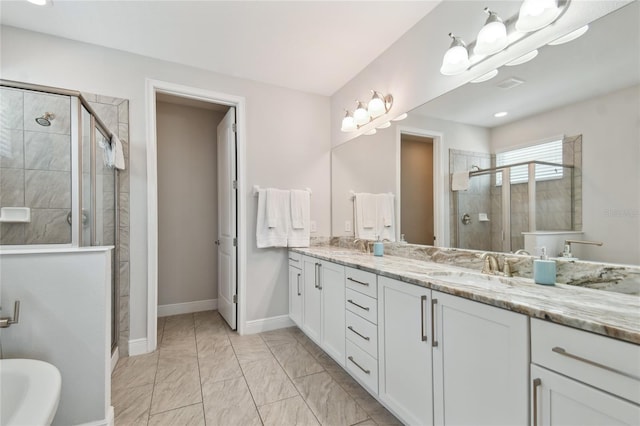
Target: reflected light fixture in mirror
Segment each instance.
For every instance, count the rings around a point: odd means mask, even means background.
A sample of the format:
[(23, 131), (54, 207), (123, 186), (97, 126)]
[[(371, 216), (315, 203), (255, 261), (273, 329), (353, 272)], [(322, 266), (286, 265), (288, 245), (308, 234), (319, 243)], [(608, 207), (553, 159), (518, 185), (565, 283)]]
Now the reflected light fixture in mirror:
[(452, 43), (444, 56), (442, 65), (440, 71), (443, 75), (455, 75), (463, 73), (470, 65), (468, 49), (466, 45), (462, 39), (453, 35), (451, 32), (449, 35), (452, 39)]
[(368, 123), (370, 120), (370, 115), (364, 103), (360, 101), (355, 101), (357, 102), (357, 106), (353, 114), (355, 124), (359, 126)]
[(403, 113), (396, 117), (391, 120), (392, 121), (400, 121), (406, 119), (408, 115), (407, 113)]
[(507, 66), (514, 66), (518, 65), (523, 64), (535, 58), (538, 54), (539, 53), (537, 49), (528, 53), (517, 58), (516, 59), (505, 64)]
[(521, 32), (532, 32), (544, 28), (556, 20), (562, 11), (558, 6), (557, 0), (525, 0), (521, 6), (516, 24), (516, 29)]
[(506, 26), (501, 18), (494, 12), (485, 7), (484, 12), (489, 15), (484, 25), (478, 34), (476, 44), (474, 48), (474, 53), (478, 55), (490, 55), (498, 52), (504, 49), (508, 43)]
[(588, 31), (589, 27), (590, 26), (586, 25), (582, 27), (563, 36), (547, 44), (553, 46), (561, 45), (562, 44), (567, 43), (576, 39), (583, 35)]
[(385, 102), (382, 96), (376, 91), (372, 90), (372, 98), (369, 102), (367, 108), (371, 118), (376, 118), (380, 116), (386, 112)]
[(379, 126), (377, 126), (377, 129), (383, 129), (387, 128), (391, 126), (391, 123), (390, 122), (386, 122)]
[(472, 83), (479, 83), (487, 81), (493, 78), (498, 75), (498, 71), (499, 70), (495, 69), (475, 79), (470, 81)]
[(345, 110), (345, 115), (342, 121), (341, 130), (341, 131), (346, 132), (355, 131), (357, 128), (357, 126), (354, 119), (352, 114), (347, 110)]
[(341, 131), (346, 132), (354, 131), (364, 125), (389, 112), (393, 105), (393, 97), (391, 94), (383, 95), (379, 92), (371, 89), (372, 97), (366, 106), (364, 102), (356, 100), (357, 105), (355, 110), (352, 115), (347, 109), (342, 121)]

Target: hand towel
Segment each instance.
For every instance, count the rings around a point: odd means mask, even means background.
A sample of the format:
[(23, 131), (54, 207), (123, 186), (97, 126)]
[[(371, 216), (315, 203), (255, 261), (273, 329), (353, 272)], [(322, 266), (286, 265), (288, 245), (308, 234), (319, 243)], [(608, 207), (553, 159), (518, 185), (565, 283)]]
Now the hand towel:
[(290, 226), (290, 198), (285, 190), (287, 196), (279, 196), (272, 199), (276, 220), (274, 227), (269, 227), (267, 221), (267, 190), (261, 188), (258, 193), (257, 219), (256, 232), (257, 248), (276, 247), (287, 247), (287, 233)]
[(276, 228), (281, 221), (280, 215), (284, 215), (289, 216), (290, 214), (288, 210), (282, 210), (285, 197), (289, 202), (290, 191), (271, 188), (266, 188), (266, 208), (267, 226), (270, 228)]
[(120, 170), (125, 170), (125, 162), (122, 144), (120, 140), (117, 135), (113, 132), (111, 139), (111, 154), (112, 152), (111, 160), (112, 166)]
[(452, 191), (468, 190), (469, 186), (469, 174), (468, 170), (463, 172), (459, 172), (453, 173), (452, 180)]
[(394, 194), (377, 194), (376, 197), (377, 225), (378, 234), (381, 240), (387, 240), (391, 242), (396, 242), (395, 231), (395, 217)]
[(310, 193), (305, 190), (292, 190), (290, 198), (291, 218), (291, 225), (288, 232), (288, 247), (310, 247)]
[(374, 194), (364, 193), (356, 193), (354, 199), (355, 221), (354, 227), (355, 233), (355, 238), (361, 239), (374, 240), (378, 234), (376, 228), (376, 199)]

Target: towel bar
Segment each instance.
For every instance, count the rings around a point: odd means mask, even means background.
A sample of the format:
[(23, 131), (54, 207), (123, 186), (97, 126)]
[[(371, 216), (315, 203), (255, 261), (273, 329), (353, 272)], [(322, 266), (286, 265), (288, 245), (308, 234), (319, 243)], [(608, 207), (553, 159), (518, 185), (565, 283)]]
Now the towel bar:
[[(258, 185), (254, 185), (253, 188), (253, 195), (256, 196), (258, 195), (260, 189), (263, 189)], [(312, 194), (312, 190), (308, 187), (304, 189), (311, 194)]]

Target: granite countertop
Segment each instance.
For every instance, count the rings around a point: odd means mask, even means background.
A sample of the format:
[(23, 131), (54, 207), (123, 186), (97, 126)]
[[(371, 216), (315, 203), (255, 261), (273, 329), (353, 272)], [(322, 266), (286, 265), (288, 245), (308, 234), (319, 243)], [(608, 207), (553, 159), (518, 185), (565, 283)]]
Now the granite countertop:
[(481, 274), (479, 271), (427, 261), (387, 255), (379, 257), (353, 250), (328, 246), (289, 249), (295, 252), (363, 270), (391, 278), (527, 315), (637, 344), (640, 344), (640, 297), (562, 284), (547, 286), (535, 284), (532, 279), (499, 277)]

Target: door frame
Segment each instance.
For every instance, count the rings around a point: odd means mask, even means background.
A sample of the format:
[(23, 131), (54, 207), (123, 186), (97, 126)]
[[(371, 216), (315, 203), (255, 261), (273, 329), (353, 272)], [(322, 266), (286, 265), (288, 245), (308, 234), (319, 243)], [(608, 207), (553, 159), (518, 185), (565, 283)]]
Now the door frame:
[(412, 127), (402, 126), (396, 126), (396, 209), (395, 213), (397, 220), (396, 240), (399, 241), (401, 229), (401, 218), (400, 214), (401, 198), (401, 138), (402, 134), (429, 138), (433, 140), (433, 175), (434, 197), (434, 231), (436, 238), (435, 246), (442, 247), (449, 247), (449, 234), (446, 230), (446, 224), (445, 203), (449, 203), (444, 197), (445, 183), (448, 188), (448, 179), (444, 178), (443, 174), (448, 168), (444, 162), (445, 160), (443, 147), (444, 143), (444, 134), (440, 132)]
[[(237, 145), (236, 170), (238, 184), (237, 209), (237, 235), (238, 241), (237, 252), (237, 285), (238, 309), (237, 330), (239, 334), (243, 334), (246, 327), (246, 270), (247, 248), (244, 243), (246, 239), (246, 204), (244, 199), (246, 175), (246, 101), (244, 97), (152, 79), (146, 79), (145, 84), (147, 172), (147, 352), (153, 352), (157, 346), (158, 263), (158, 194), (157, 175), (158, 171), (157, 154), (156, 110), (156, 92), (213, 103), (236, 107), (236, 141)], [(218, 237), (214, 236), (212, 241)]]

